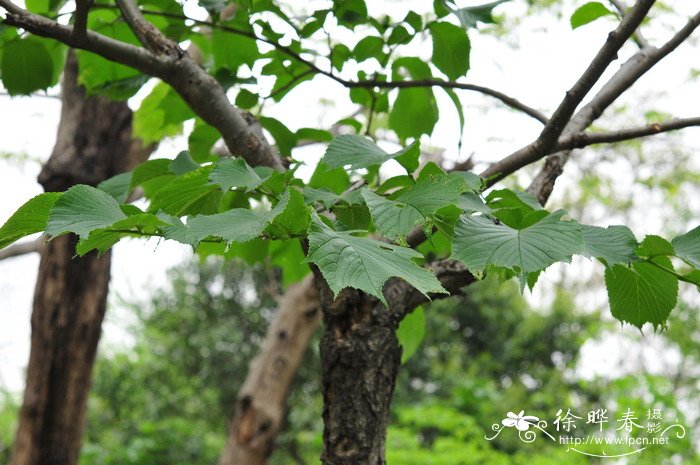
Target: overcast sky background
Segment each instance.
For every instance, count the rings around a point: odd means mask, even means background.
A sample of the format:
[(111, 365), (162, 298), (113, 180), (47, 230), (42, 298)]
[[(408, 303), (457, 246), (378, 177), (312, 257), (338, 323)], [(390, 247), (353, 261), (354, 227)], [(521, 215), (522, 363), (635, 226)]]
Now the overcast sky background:
[[(471, 69), (465, 81), (498, 89), (550, 114), (596, 53), (614, 23), (613, 19), (604, 19), (573, 31), (567, 22), (573, 6), (558, 19), (546, 14), (526, 18), (515, 32), (502, 39), (470, 32), (472, 44)], [(41, 96), (10, 98), (4, 93), (0, 97), (0, 152), (26, 155), (31, 161), (0, 160), (0, 223), (4, 222), (22, 203), (42, 191), (36, 180), (42, 161), (50, 155), (60, 114), (60, 100)], [(447, 158), (462, 160), (473, 154), (476, 161), (487, 162), (499, 159), (535, 138), (542, 126), (531, 118), (504, 108), (488, 97), (466, 92), (460, 93), (466, 116), (464, 142), (461, 152), (457, 151), (458, 119), (451, 102), (437, 89), (441, 118), (432, 136), (422, 143), (445, 149)], [(152, 288), (167, 285), (167, 269), (191, 255), (189, 247), (175, 243), (150, 240), (126, 240), (117, 245), (113, 256), (111, 302), (101, 348), (128, 344), (130, 339), (125, 325), (130, 321), (128, 312), (118, 305), (119, 296), (128, 300), (144, 300)], [(38, 255), (33, 255), (0, 261), (0, 386), (19, 392), (23, 386), (23, 369), (28, 359), (31, 305), (38, 264)], [(626, 106), (629, 125), (644, 125), (644, 112), (656, 110), (678, 117), (698, 116), (700, 97), (698, 82), (688, 81), (690, 69), (700, 69), (700, 56), (696, 40), (691, 44), (685, 44), (655, 68), (622, 98), (618, 106)], [(319, 77), (301, 85), (279, 105), (266, 107), (266, 115), (278, 118), (293, 130), (302, 127), (323, 127), (355, 111), (346, 91), (327, 78)], [(635, 350), (648, 356), (652, 370), (674, 363), (675, 354), (672, 350), (653, 357), (662, 340), (648, 330), (642, 344), (637, 341), (638, 331), (626, 325), (617, 335), (584, 347), (580, 374), (587, 377), (609, 373), (631, 361), (625, 355)], [(669, 219), (660, 196), (649, 195), (643, 200), (649, 205), (632, 213), (628, 224), (640, 240), (644, 235), (682, 230), (700, 223), (700, 202), (688, 205), (688, 214), (695, 224), (682, 224)], [(657, 45), (697, 7), (697, 2), (667, 1), (681, 14), (644, 28), (648, 39)], [(401, 18), (409, 8), (424, 12), (432, 3), (425, 1), (368, 2), (371, 15), (381, 9)], [(700, 148), (700, 129), (687, 129), (670, 137), (662, 136), (652, 142), (661, 150), (671, 141), (697, 153)], [(550, 297), (553, 283), (561, 279), (563, 267), (554, 266), (540, 280), (540, 288), (527, 298), (537, 305), (545, 305)], [(554, 191), (552, 203), (565, 208), (562, 200), (566, 191), (573, 188), (577, 170), (574, 158)], [(598, 288), (593, 292), (579, 296), (577, 302), (585, 312), (605, 305), (606, 295)], [(156, 157), (173, 157), (186, 146), (186, 138), (179, 137), (160, 144)], [(602, 267), (590, 265), (586, 259), (576, 259), (573, 265), (582, 280), (600, 277)], [(324, 150), (323, 146), (311, 146), (295, 154), (309, 164), (308, 172)], [(601, 81), (605, 81), (636, 48), (628, 43)], [(522, 2), (516, 0), (497, 9), (515, 18), (526, 11)], [(630, 173), (619, 172), (622, 189), (633, 190)], [(601, 225), (619, 223), (620, 219), (599, 214), (596, 222)], [(685, 288), (684, 296), (700, 308), (697, 292)], [(206, 13), (188, 4), (186, 10), (190, 16), (205, 17)], [(341, 39), (349, 45), (357, 41), (357, 37), (346, 31)], [(417, 45), (417, 51), (428, 58), (429, 47)], [(591, 151), (577, 152), (576, 158), (596, 155)], [(137, 109), (142, 92), (129, 103)], [(624, 170), (626, 166), (613, 163), (607, 168)], [(323, 107), (318, 104), (319, 98), (328, 101)], [(463, 6), (484, 2), (459, 2)], [(700, 169), (697, 156), (693, 169)], [(49, 94), (56, 95), (59, 89), (50, 89)], [(320, 2), (309, 2), (310, 8)]]

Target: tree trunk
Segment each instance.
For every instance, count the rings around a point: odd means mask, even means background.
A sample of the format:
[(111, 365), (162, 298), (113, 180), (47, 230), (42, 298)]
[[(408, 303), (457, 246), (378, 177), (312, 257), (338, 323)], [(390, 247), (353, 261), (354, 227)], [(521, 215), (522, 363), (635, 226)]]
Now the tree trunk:
[(310, 339), (320, 320), (320, 307), (318, 293), (311, 275), (301, 282), (291, 286), (280, 299), (278, 312), (267, 333), (259, 353), (250, 364), (248, 375), (240, 390), (227, 444), (219, 461), (219, 465), (261, 465), (265, 464), (274, 447), (274, 440), (281, 427), (285, 411), (285, 405), (292, 382), (309, 344)]
[[(99, 258), (93, 253), (74, 259), (77, 237), (68, 235), (51, 241), (42, 251), (33, 305), (31, 347), (24, 398), (12, 457), (10, 465), (75, 465), (78, 459), (92, 369), (106, 306), (110, 273), (110, 252)], [(49, 160), (39, 175), (39, 181), (46, 191), (61, 191), (79, 183), (95, 185), (113, 175), (130, 168), (150, 151), (131, 141), (131, 112), (125, 102), (111, 102), (101, 97), (87, 97), (83, 89), (77, 86), (77, 62), (70, 53), (65, 69), (62, 87), (62, 111), (55, 147)]]
[(393, 313), (374, 299), (356, 292), (352, 299), (346, 301), (342, 312), (332, 305), (324, 306), (325, 331), (321, 342), (324, 406), (324, 450), (322, 458), (323, 465), (353, 465), (358, 464), (385, 465), (385, 441), (391, 401), (400, 364), (402, 350), (396, 336), (398, 321)]

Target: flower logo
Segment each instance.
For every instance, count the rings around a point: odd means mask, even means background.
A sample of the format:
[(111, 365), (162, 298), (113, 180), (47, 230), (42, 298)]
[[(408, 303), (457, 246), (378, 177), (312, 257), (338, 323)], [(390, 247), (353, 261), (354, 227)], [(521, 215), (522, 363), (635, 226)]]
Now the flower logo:
[(516, 427), (520, 431), (527, 431), (532, 423), (536, 424), (539, 420), (539, 418), (534, 416), (529, 416), (524, 415), (524, 410), (521, 410), (517, 415), (512, 412), (507, 412), (507, 418), (502, 420), (502, 424), (506, 427)]

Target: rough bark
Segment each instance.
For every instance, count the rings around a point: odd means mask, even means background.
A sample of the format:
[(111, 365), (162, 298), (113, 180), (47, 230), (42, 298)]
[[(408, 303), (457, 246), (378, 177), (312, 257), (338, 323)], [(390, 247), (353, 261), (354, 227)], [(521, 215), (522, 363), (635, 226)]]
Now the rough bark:
[(227, 444), (219, 461), (219, 465), (262, 465), (266, 462), (274, 447), (274, 441), (282, 425), (285, 412), (285, 406), (292, 382), (309, 344), (310, 339), (320, 320), (320, 308), (318, 294), (311, 275), (301, 282), (291, 286), (280, 299), (278, 312), (268, 331), (259, 353), (251, 363), (246, 379), (239, 392), (235, 413), (231, 425)]
[[(110, 274), (110, 253), (98, 258), (94, 253), (74, 259), (77, 237), (69, 235), (51, 241), (42, 251), (31, 320), (32, 336), (25, 391), (11, 465), (72, 465), (77, 463), (92, 369), (105, 310)], [(39, 181), (46, 191), (62, 191), (77, 183), (95, 184), (130, 167), (149, 151), (131, 140), (131, 112), (125, 103), (110, 102), (103, 98), (88, 98), (77, 84), (77, 66), (73, 57), (69, 56), (63, 79), (61, 120), (53, 153), (39, 175)]]

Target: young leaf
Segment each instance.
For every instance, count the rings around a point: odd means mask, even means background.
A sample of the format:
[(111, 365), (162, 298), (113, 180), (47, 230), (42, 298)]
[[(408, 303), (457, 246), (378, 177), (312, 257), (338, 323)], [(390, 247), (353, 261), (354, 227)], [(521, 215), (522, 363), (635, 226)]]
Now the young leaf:
[(481, 271), (491, 265), (504, 267), (523, 274), (545, 269), (551, 264), (561, 261), (569, 262), (573, 254), (581, 253), (583, 249), (583, 241), (580, 227), (576, 222), (560, 220), (565, 213), (561, 210), (550, 214), (539, 221), (525, 228), (518, 230), (503, 224), (495, 224), (485, 216), (471, 216), (463, 215), (457, 223), (454, 236), (452, 257), (462, 262), (471, 271)]
[(637, 241), (630, 229), (625, 226), (610, 226), (606, 228), (586, 225), (581, 225), (582, 236), (584, 244), (583, 255), (589, 258), (598, 258), (604, 260), (608, 266), (610, 266), (621, 263), (629, 263), (635, 259), (635, 249), (637, 246)]
[(29, 200), (16, 211), (5, 223), (0, 229), (0, 249), (4, 248), (12, 243), (25, 236), (44, 231), (52, 208), (56, 201), (61, 197), (62, 193), (51, 192), (47, 192), (38, 195)]
[(70, 232), (74, 233), (81, 237), (87, 237), (94, 230), (108, 227), (126, 217), (118, 202), (106, 192), (87, 185), (76, 185), (65, 191), (53, 206), (46, 228), (46, 233), (54, 237)]
[(405, 364), (416, 351), (425, 337), (425, 315), (423, 305), (417, 307), (402, 320), (397, 330), (397, 338), (403, 349), (400, 363)]
[(677, 256), (696, 268), (700, 269), (700, 225), (685, 234), (677, 237), (672, 240), (672, 244), (675, 250)]
[[(351, 169), (366, 168), (375, 165), (379, 165), (391, 159), (398, 158), (410, 153), (414, 153), (419, 143), (418, 141), (403, 149), (392, 154), (388, 153), (366, 137), (348, 134), (344, 134), (337, 137), (332, 140), (327, 149), (323, 158), (323, 162), (331, 168), (338, 168), (349, 165)], [(404, 162), (409, 166), (414, 166), (410, 158), (403, 158)]]
[(671, 311), (676, 306), (678, 291), (678, 280), (673, 274), (663, 270), (659, 267), (674, 271), (669, 257), (657, 257), (651, 260), (656, 264), (645, 262), (637, 262), (628, 267), (619, 264), (605, 269), (605, 281), (612, 313), (614, 317), (623, 322), (628, 322), (641, 329), (644, 324), (648, 322), (655, 327), (663, 325)]
[(447, 22), (434, 22), (429, 27), (433, 42), (432, 63), (451, 80), (455, 80), (460, 77), (465, 75), (469, 69), (470, 63), (469, 57), (470, 53), (470, 42), (465, 29)]
[(616, 16), (615, 14), (600, 2), (594, 1), (585, 4), (578, 8), (571, 16), (570, 21), (572, 29), (575, 29), (579, 27), (592, 22), (599, 18), (608, 15)]
[(309, 232), (309, 251), (307, 260), (317, 265), (335, 296), (344, 288), (350, 287), (358, 289), (374, 296), (387, 305), (382, 292), (385, 282), (392, 277), (400, 277), (424, 294), (435, 293), (446, 293), (434, 274), (430, 271), (417, 265), (413, 260), (423, 257), (420, 253), (408, 248), (392, 245), (365, 237), (354, 236), (350, 233), (335, 231), (322, 222), (314, 211)]

